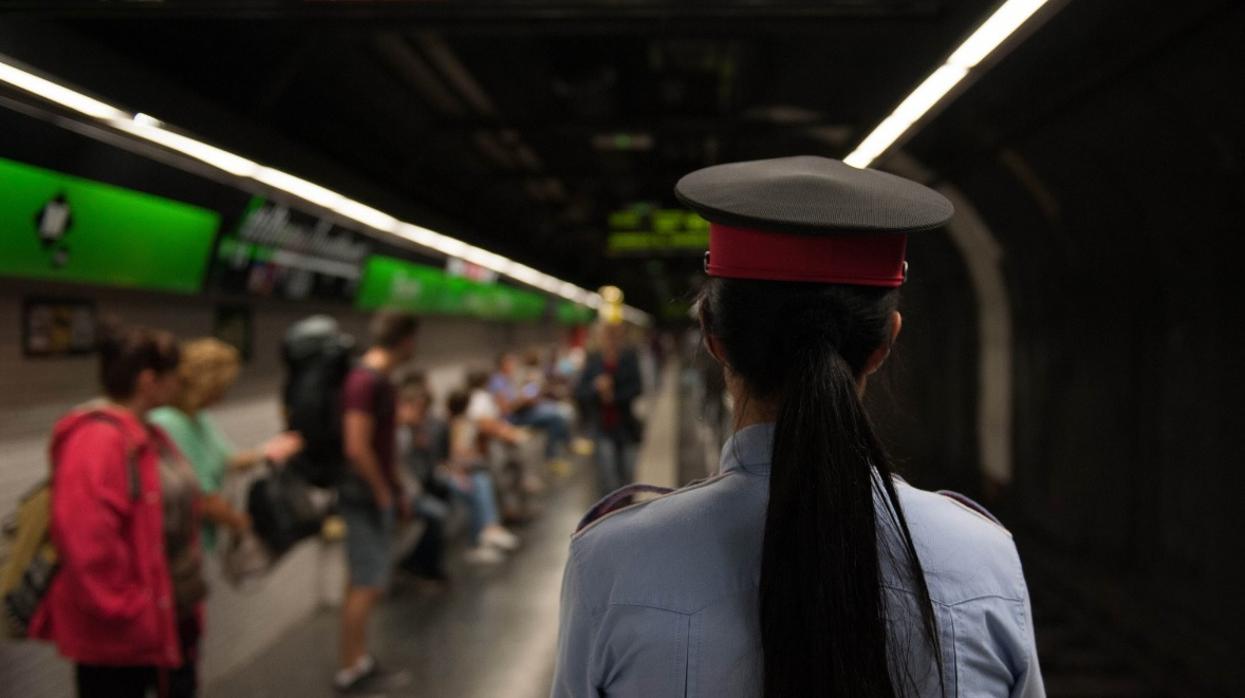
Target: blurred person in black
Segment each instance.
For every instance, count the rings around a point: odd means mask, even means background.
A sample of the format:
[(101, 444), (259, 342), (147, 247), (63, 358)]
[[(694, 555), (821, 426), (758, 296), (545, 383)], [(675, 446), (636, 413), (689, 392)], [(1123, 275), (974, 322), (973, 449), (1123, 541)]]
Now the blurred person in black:
[(431, 414), (433, 396), (421, 376), (413, 376), (403, 382), (398, 404), (398, 429), (399, 457), (416, 488), (411, 494), (411, 509), (425, 526), (416, 547), (398, 564), (400, 569), (422, 580), (443, 583), (449, 580), (444, 567), (445, 547), (445, 528), (449, 503), (452, 493), (440, 464), (446, 460), (448, 449), (446, 424)]
[(624, 345), (624, 327), (618, 324), (605, 324), (600, 327), (600, 347), (586, 358), (576, 393), (583, 413), (583, 420), (596, 445), (594, 451), (598, 470), (600, 492), (606, 494), (633, 481), (637, 445), (641, 436), (642, 426), (633, 411), (632, 402), (642, 393), (642, 380), (638, 356), (634, 349)]

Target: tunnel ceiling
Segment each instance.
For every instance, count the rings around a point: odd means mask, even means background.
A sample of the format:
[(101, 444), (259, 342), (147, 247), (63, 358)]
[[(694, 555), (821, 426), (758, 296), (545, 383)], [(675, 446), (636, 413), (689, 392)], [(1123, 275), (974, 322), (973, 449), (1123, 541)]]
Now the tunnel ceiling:
[[(355, 179), (351, 194), (376, 203), (415, 202), (432, 222), (451, 221), (453, 233), (583, 285), (620, 283), (633, 303), (651, 310), (684, 291), (701, 264), (696, 256), (665, 258), (656, 263), (604, 255), (608, 213), (641, 201), (673, 206), (671, 188), (679, 175), (715, 162), (811, 152), (841, 157), (994, 6), (991, 0), (802, 0), (764, 5), (730, 0), (703, 3), (523, 2), (488, 0), (437, 4), (402, 2), (194, 4), (181, 12), (104, 11), (95, 3), (54, 18), (56, 24), (261, 129), (279, 134)], [(1162, 17), (1121, 22), (1116, 3), (1071, 3), (1056, 31), (1039, 35), (998, 70), (1003, 79), (977, 85), (928, 127), (914, 146), (935, 170), (953, 172), (964, 155), (990, 149), (1090, 85), (1085, 59), (1120, 50), (1112, 65), (1228, 2), (1185, 2)], [(211, 117), (188, 110), (167, 119), (253, 155), (283, 163), (259, 141), (237, 141)], [(108, 75), (85, 87), (109, 96)], [(335, 173), (293, 169), (300, 174), (333, 182)], [(123, 93), (142, 94), (132, 83)]]

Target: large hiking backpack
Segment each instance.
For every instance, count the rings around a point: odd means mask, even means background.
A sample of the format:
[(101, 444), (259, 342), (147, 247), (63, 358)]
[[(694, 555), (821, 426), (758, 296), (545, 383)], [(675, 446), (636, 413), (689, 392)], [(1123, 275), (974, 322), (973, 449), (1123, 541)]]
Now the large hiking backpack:
[(351, 366), (354, 341), (352, 337), (341, 332), (335, 320), (328, 316), (316, 315), (296, 323), (287, 332), (282, 345), (282, 357), (286, 370), (283, 399), (288, 429), (299, 432), (304, 440), (304, 448), (289, 461), (292, 471), (309, 483), (319, 487), (331, 487), (337, 484), (345, 471), (343, 451), (341, 402), (343, 385)]
[[(16, 510), (6, 517), (0, 537), (0, 596), (3, 602), (3, 617), (0, 623), (0, 638), (20, 639), (28, 636), (29, 624), (48, 590), (58, 567), (58, 557), (50, 536), (52, 481), (50, 477), (42, 481), (20, 499)], [(136, 447), (126, 444), (129, 491), (133, 501), (138, 501), (140, 492)], [(124, 427), (115, 416), (97, 409), (90, 416), (113, 424), (124, 434)]]

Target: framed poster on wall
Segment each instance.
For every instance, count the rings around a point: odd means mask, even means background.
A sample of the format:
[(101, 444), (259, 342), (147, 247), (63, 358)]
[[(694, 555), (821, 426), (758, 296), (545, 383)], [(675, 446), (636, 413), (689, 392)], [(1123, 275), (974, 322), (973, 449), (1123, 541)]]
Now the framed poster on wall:
[(95, 305), (90, 301), (80, 299), (28, 298), (23, 302), (22, 325), (22, 346), (24, 355), (30, 357), (45, 357), (93, 354), (96, 346), (97, 318)]
[(253, 317), (251, 309), (248, 305), (240, 304), (221, 304), (216, 306), (213, 323), (213, 336), (218, 339), (236, 348), (244, 362), (249, 362), (252, 354), (253, 334)]

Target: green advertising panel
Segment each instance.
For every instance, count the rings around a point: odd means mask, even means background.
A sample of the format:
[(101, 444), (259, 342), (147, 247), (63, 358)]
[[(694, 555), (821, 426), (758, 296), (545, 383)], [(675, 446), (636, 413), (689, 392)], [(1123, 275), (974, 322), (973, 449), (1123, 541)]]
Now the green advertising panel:
[(0, 275), (187, 293), (199, 291), (220, 218), (217, 213), (179, 202), (63, 174), (0, 158)]
[(367, 259), (356, 303), (360, 309), (395, 308), (418, 313), (475, 317), (484, 319), (518, 321), (536, 321), (544, 316), (548, 300), (543, 294), (496, 284), (489, 284), (449, 275), (440, 269), (384, 256), (374, 255)]
[(567, 325), (584, 325), (589, 324), (595, 319), (596, 313), (592, 308), (569, 301), (559, 301), (556, 307), (556, 317), (559, 323)]

